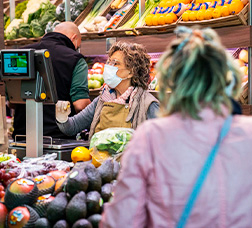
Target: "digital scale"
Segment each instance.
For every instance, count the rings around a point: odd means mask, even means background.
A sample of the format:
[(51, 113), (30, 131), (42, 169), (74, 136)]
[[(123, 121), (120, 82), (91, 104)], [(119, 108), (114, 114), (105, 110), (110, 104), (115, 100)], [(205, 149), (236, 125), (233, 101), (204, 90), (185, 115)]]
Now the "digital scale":
[(43, 137), (43, 104), (50, 104), (55, 105), (58, 100), (52, 64), (49, 51), (44, 49), (43, 50), (25, 49), (9, 49), (0, 51), (1, 65), (1, 77), (3, 81), (5, 81), (10, 103), (17, 104), (26, 104), (26, 136), (17, 135), (14, 142), (9, 145), (8, 152), (16, 155), (21, 161), (25, 157), (38, 157), (48, 153), (57, 153), (57, 159), (62, 160), (71, 161), (71, 153), (72, 149), (78, 146), (89, 147), (89, 142), (80, 140), (57, 139), (46, 136)]

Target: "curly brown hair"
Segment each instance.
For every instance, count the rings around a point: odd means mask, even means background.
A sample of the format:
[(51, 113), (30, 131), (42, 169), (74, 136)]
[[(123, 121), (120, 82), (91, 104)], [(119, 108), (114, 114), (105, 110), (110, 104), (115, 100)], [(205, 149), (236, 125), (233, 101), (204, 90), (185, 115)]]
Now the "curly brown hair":
[(132, 86), (141, 87), (144, 89), (148, 88), (149, 75), (150, 71), (150, 57), (147, 52), (144, 46), (136, 43), (132, 43), (122, 42), (120, 41), (114, 44), (113, 44), (109, 51), (108, 56), (110, 57), (117, 51), (121, 51), (124, 55), (124, 62), (127, 68), (134, 75), (131, 79), (131, 84)]

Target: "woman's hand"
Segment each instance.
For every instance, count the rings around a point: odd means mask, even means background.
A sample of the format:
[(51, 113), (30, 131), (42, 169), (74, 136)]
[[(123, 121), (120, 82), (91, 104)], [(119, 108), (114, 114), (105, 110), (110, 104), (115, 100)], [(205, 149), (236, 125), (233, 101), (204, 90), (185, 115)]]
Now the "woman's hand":
[(68, 115), (71, 113), (70, 102), (68, 101), (61, 101), (59, 100), (56, 105), (56, 120), (61, 123), (65, 123), (68, 119)]

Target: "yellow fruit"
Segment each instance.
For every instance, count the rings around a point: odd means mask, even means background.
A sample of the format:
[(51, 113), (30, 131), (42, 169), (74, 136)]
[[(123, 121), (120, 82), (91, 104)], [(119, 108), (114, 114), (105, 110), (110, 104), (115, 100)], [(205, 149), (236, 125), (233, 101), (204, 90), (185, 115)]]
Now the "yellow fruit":
[(234, 61), (237, 65), (241, 67), (245, 65), (244, 63), (245, 62), (239, 59), (235, 59)]
[(237, 14), (238, 13), (243, 9), (244, 5), (242, 1), (237, 1), (239, 0), (235, 1), (233, 3), (233, 0), (229, 6), (229, 13), (233, 15), (233, 14)]
[(222, 7), (221, 8), (221, 16), (223, 17), (231, 15), (229, 13), (229, 7), (228, 6), (224, 6)]
[(204, 17), (205, 20), (208, 20), (212, 18), (212, 10), (211, 9), (207, 9), (205, 12)]
[(158, 24), (159, 14), (154, 14), (156, 15), (153, 15), (152, 21), (152, 25), (155, 26), (159, 25)]
[(218, 18), (221, 17), (221, 9), (219, 8), (215, 8), (212, 13), (212, 17), (214, 18)]
[(110, 153), (106, 151), (98, 151), (100, 152), (93, 153), (92, 151), (91, 155), (92, 153), (92, 164), (97, 168), (106, 160), (112, 157), (108, 154)]
[(160, 14), (158, 20), (158, 25), (165, 25), (166, 24), (165, 19), (165, 15), (164, 14)]
[(241, 69), (241, 70), (244, 75), (248, 75), (248, 67), (247, 66), (243, 66), (239, 68)]
[(150, 14), (146, 16), (145, 21), (146, 25), (149, 26), (153, 25), (152, 22), (153, 16), (155, 15), (152, 14)]
[(244, 49), (243, 48), (239, 54), (239, 59), (246, 63), (248, 63), (248, 52)]
[(79, 146), (81, 147), (76, 147), (76, 148), (72, 150), (71, 157), (72, 161), (75, 163), (79, 161), (88, 161), (92, 159), (92, 155), (91, 157), (90, 152), (87, 148), (83, 147)]
[(189, 14), (189, 20), (192, 21), (196, 21), (197, 19), (197, 11), (191, 11)]
[(188, 10), (186, 11), (182, 14), (182, 20), (185, 21), (189, 21), (189, 15), (191, 11)]
[(197, 10), (197, 15), (196, 16), (198, 21), (204, 20), (205, 11), (207, 10), (199, 10), (198, 12)]

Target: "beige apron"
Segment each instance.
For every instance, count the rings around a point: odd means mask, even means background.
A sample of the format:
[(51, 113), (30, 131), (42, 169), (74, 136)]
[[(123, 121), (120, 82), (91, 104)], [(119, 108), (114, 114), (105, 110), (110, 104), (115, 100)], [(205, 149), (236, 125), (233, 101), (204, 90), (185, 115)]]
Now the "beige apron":
[(108, 128), (120, 127), (127, 128), (131, 128), (131, 121), (127, 122), (126, 123), (126, 119), (129, 113), (129, 105), (127, 104), (123, 105), (110, 102), (104, 102), (100, 115), (100, 120), (97, 125), (95, 129), (95, 133)]

